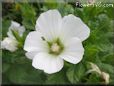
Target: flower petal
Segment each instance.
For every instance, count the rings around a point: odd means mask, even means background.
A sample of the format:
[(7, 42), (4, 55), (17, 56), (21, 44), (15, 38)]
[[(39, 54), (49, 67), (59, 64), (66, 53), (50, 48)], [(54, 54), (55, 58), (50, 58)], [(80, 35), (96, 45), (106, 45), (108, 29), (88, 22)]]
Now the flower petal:
[(30, 52), (26, 52), (25, 54), (27, 58), (32, 59), (33, 59), (38, 52), (36, 51), (32, 51)]
[(27, 35), (24, 46), (24, 50), (29, 51), (27, 52), (33, 51), (37, 51), (41, 52), (41, 51), (45, 52), (47, 50), (45, 49), (49, 49), (46, 47), (48, 47), (46, 42), (42, 39), (42, 37), (41, 33), (37, 32), (39, 31), (34, 31), (32, 32), (31, 32)]
[(49, 74), (54, 73), (60, 71), (63, 67), (64, 63), (62, 59), (53, 55), (46, 53), (40, 53), (36, 55), (33, 59), (32, 66), (36, 68), (37, 69), (45, 70), (43, 71)]
[(91, 62), (89, 62), (90, 65), (93, 71), (97, 72), (100, 76), (101, 75), (101, 71), (97, 65)]
[(83, 21), (79, 18), (71, 14), (69, 15), (64, 17), (62, 21), (62, 28), (61, 33), (64, 38), (68, 39), (70, 37), (77, 37), (81, 39), (81, 41), (83, 41), (88, 38), (89, 34), (90, 34), (90, 30), (86, 24), (83, 23), (85, 22), (81, 22)]
[(71, 38), (70, 40), (65, 43), (65, 48), (64, 52), (60, 55), (60, 57), (69, 62), (75, 64), (79, 63), (82, 59), (83, 58), (84, 50), (83, 46), (82, 45), (81, 40), (75, 37), (76, 38)]
[(4, 38), (4, 39), (1, 43), (2, 50), (3, 49), (4, 49), (8, 50), (12, 52), (16, 51), (18, 48), (17, 49), (18, 43), (16, 40), (9, 37), (8, 37)]
[(23, 36), (23, 34), (25, 31), (25, 27), (23, 26), (21, 26), (17, 28), (20, 36)]
[(13, 28), (18, 27), (21, 25), (15, 21), (11, 21), (11, 25), (10, 28), (11, 28), (15, 27)]
[(102, 72), (102, 76), (105, 81), (106, 84), (109, 84), (110, 80), (109, 82), (110, 78), (110, 75), (108, 73), (104, 72)]
[(38, 19), (37, 18), (36, 25), (36, 30), (42, 31), (40, 32), (43, 33), (43, 34), (47, 40), (52, 40), (52, 39), (57, 37), (59, 32), (60, 27), (62, 18), (59, 12), (60, 11), (54, 10), (49, 10), (49, 11), (42, 13)]

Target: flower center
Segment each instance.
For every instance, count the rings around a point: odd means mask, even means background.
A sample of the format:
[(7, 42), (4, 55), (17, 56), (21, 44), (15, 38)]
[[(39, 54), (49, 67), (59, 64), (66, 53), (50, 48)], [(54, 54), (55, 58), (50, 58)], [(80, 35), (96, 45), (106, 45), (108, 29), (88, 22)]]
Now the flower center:
[(60, 47), (57, 43), (53, 43), (50, 50), (55, 53), (58, 53), (60, 51)]
[(61, 39), (56, 38), (58, 39), (51, 41), (53, 42), (47, 42), (49, 47), (49, 53), (51, 54), (58, 55), (63, 51), (64, 47), (60, 40)]

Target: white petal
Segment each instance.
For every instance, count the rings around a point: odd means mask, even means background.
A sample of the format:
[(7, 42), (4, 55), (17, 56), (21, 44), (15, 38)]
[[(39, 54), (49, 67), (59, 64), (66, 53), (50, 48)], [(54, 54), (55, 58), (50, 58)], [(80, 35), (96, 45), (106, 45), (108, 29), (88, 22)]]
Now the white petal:
[(7, 37), (1, 42), (1, 45), (2, 49), (5, 49), (10, 51), (13, 52), (17, 50), (18, 42), (15, 40), (11, 38)]
[(84, 22), (79, 18), (71, 14), (69, 15), (64, 17), (62, 21), (62, 25), (61, 30), (62, 28), (61, 33), (61, 34), (64, 38), (68, 39), (70, 37), (77, 37), (81, 39), (81, 41), (83, 41), (89, 37), (90, 31), (90, 30), (86, 24), (84, 24)]
[(47, 40), (51, 40), (56, 37), (57, 37), (59, 32), (62, 18), (60, 14), (57, 10), (49, 10), (49, 11), (42, 13), (38, 19), (37, 18), (36, 25), (36, 30), (42, 31), (40, 32), (43, 33), (45, 36)]
[(48, 47), (46, 42), (43, 40), (42, 41), (42, 37), (41, 33), (38, 32), (38, 31), (35, 31), (31, 32), (27, 35), (24, 46), (24, 50), (29, 51), (27, 52), (36, 51), (42, 52), (43, 50), (43, 52), (48, 50), (45, 49), (49, 49), (46, 47)]
[(92, 66), (91, 67), (93, 70), (94, 71), (100, 74), (101, 74), (101, 71), (97, 65), (91, 62), (88, 63)]
[(20, 36), (23, 36), (23, 34), (25, 31), (25, 27), (23, 26), (21, 26), (17, 28)]
[(15, 21), (11, 21), (11, 25), (10, 28), (11, 28), (15, 27), (13, 28), (18, 27), (21, 25)]
[(25, 54), (27, 58), (32, 59), (33, 59), (38, 52), (36, 51), (32, 51), (30, 52), (26, 52)]
[(69, 62), (75, 64), (79, 63), (82, 59), (83, 58), (84, 50), (83, 46), (82, 45), (81, 40), (75, 37), (76, 38), (72, 38), (66, 42), (64, 48), (65, 46), (65, 49), (63, 53), (62, 53), (60, 57)]
[(49, 74), (54, 73), (60, 71), (63, 67), (64, 63), (62, 59), (53, 55), (51, 55), (47, 53), (40, 53), (36, 55), (33, 59), (32, 66), (36, 68), (37, 69), (45, 70), (43, 71)]
[(104, 72), (102, 72), (102, 76), (105, 81), (106, 84), (109, 84), (110, 80), (110, 75), (108, 73)]

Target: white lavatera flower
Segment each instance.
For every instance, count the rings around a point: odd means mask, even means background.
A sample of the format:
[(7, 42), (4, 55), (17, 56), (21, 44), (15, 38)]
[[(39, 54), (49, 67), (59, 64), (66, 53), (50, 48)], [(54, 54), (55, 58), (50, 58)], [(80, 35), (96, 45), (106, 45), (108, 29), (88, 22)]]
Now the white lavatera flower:
[(12, 52), (16, 51), (17, 49), (18, 42), (15, 40), (9, 37), (8, 37), (4, 38), (4, 39), (1, 43), (1, 48), (4, 49), (8, 50)]
[(83, 58), (84, 50), (82, 43), (82, 41), (83, 41), (89, 37), (90, 31), (90, 30), (87, 25), (83, 23), (83, 21), (79, 18), (71, 14), (62, 18), (58, 10), (49, 10), (49, 11), (42, 13), (39, 17), (36, 22), (36, 30), (32, 32), (29, 33), (25, 41), (24, 47), (25, 48), (23, 49), (27, 51), (26, 56), (30, 59), (32, 59), (32, 65), (34, 68), (42, 70), (47, 73), (50, 74), (60, 71), (63, 67), (64, 63), (64, 60), (69, 62), (75, 64), (79, 63), (82, 59)]
[(25, 32), (25, 27), (20, 25), (20, 24), (14, 21), (11, 21), (11, 24), (9, 28), (7, 33), (8, 37), (11, 37), (9, 38), (15, 39), (14, 34), (13, 36), (12, 30), (14, 31), (18, 31), (16, 32), (18, 33), (20, 37), (22, 37), (24, 32)]
[(108, 73), (101, 71), (99, 67), (95, 64), (91, 62), (89, 62), (89, 63), (91, 67), (92, 68), (88, 71), (86, 72), (89, 73), (94, 72), (98, 73), (105, 82), (103, 83), (108, 84), (110, 79), (110, 75)]
[(18, 42), (12, 32), (12, 30), (15, 31), (17, 31), (18, 35), (21, 37), (23, 34), (25, 30), (25, 28), (18, 23), (14, 21), (11, 21), (11, 24), (9, 28), (7, 34), (9, 36), (3, 39), (5, 40), (1, 41), (1, 48), (4, 49), (8, 50), (12, 52), (16, 51), (18, 48)]

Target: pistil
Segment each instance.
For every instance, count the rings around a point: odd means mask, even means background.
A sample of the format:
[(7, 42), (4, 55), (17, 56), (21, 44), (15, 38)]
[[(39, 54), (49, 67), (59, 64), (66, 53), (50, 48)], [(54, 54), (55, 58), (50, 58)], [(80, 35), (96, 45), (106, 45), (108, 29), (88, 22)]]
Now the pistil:
[(54, 53), (58, 53), (60, 51), (60, 47), (57, 43), (53, 43), (51, 47), (51, 51)]

